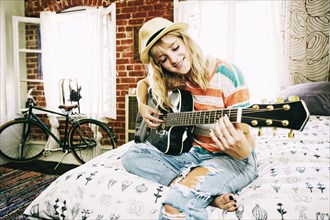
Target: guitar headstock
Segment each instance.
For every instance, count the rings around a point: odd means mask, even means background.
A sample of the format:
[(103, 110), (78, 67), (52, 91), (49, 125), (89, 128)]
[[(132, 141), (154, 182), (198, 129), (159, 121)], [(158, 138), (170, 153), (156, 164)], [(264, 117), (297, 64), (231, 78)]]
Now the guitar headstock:
[(285, 102), (281, 103), (267, 104), (254, 104), (248, 108), (242, 110), (242, 117), (241, 122), (248, 124), (252, 127), (271, 127), (284, 128), (301, 131), (305, 126), (308, 120), (310, 115), (305, 103), (301, 100), (302, 101)]

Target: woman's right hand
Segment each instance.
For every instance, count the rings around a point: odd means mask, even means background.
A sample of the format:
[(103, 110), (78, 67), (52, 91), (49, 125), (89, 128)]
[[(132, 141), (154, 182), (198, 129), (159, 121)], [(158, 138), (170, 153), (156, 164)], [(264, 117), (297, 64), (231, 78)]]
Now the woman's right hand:
[(148, 126), (149, 127), (152, 129), (158, 129), (160, 126), (164, 121), (158, 118), (161, 114), (160, 112), (153, 108), (145, 104), (141, 103), (139, 105), (139, 111), (142, 117)]

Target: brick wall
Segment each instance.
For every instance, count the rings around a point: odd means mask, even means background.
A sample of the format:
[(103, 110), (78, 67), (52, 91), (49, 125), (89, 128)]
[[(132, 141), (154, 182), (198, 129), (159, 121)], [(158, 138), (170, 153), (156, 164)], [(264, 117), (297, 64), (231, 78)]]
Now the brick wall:
[[(138, 81), (146, 76), (143, 65), (136, 58), (136, 54), (134, 57), (134, 49), (133, 45), (134, 37), (134, 29), (140, 26), (146, 21), (154, 17), (162, 17), (173, 20), (173, 0), (116, 0), (118, 1), (108, 0), (25, 0), (25, 16), (30, 17), (39, 17), (40, 11), (52, 11), (59, 12), (68, 8), (76, 6), (102, 6), (106, 7), (114, 2), (116, 3), (117, 39), (117, 64), (116, 69), (118, 73), (117, 80), (117, 120), (110, 120), (109, 124), (113, 129), (118, 139), (118, 145), (125, 143), (125, 96), (128, 92), (128, 88), (135, 88)], [(36, 57), (27, 57), (27, 58), (29, 77), (34, 78), (38, 78), (37, 63)], [(38, 95), (37, 100), (39, 105), (45, 106), (45, 101), (43, 93), (43, 85), (38, 84), (30, 85), (38, 88)], [(29, 30), (30, 33), (27, 37), (27, 43), (33, 45), (37, 44), (36, 43), (35, 31)]]

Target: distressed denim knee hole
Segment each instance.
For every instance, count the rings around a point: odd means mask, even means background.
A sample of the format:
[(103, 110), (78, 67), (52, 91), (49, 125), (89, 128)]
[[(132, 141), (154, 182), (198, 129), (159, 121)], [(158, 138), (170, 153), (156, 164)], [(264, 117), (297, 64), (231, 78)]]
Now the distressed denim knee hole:
[(163, 213), (164, 217), (165, 217), (169, 219), (184, 219), (185, 217), (185, 215), (177, 208), (173, 207), (173, 206), (168, 204), (164, 204), (163, 209)]

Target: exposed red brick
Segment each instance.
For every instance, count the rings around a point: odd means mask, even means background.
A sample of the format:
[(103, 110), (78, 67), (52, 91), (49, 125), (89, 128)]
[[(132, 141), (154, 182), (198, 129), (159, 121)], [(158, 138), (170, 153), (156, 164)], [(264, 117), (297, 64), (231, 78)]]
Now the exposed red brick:
[(136, 83), (136, 79), (131, 77), (129, 78), (123, 78), (121, 79), (121, 83)]
[(132, 17), (133, 18), (143, 18), (147, 17), (147, 12), (137, 12), (133, 14)]
[(129, 77), (133, 77), (137, 78), (142, 77), (140, 76), (144, 73), (140, 71), (129, 71), (128, 75)]
[(126, 7), (121, 10), (122, 13), (125, 14), (133, 13), (137, 12), (138, 7), (134, 6), (135, 7)]
[(133, 6), (131, 5), (137, 6), (138, 5), (142, 5), (146, 4), (144, 0), (136, 0), (132, 1), (128, 1), (128, 6)]
[(132, 45), (133, 43), (133, 39), (123, 39), (125, 40), (121, 40), (121, 45), (128, 45), (126, 44)]

